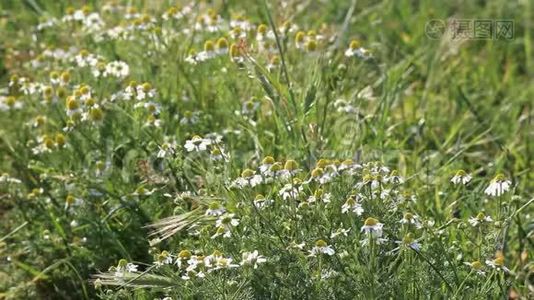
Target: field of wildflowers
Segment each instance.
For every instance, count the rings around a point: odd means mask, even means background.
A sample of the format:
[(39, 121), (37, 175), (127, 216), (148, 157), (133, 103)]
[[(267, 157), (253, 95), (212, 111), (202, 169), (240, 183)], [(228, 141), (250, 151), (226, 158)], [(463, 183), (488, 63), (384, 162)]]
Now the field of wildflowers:
[(534, 109), (534, 5), (533, 1), (333, 0), (215, 0), (209, 1), (135, 0), (98, 1), (0, 0), (0, 299), (531, 299), (534, 295)]

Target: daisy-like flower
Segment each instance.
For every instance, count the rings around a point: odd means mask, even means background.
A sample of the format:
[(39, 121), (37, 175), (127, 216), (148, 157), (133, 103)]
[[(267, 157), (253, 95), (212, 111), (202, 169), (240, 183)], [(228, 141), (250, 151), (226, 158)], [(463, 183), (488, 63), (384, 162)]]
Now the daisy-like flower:
[(235, 179), (233, 183), (231, 185), (232, 187), (243, 188), (248, 186), (253, 187), (258, 185), (262, 183), (262, 179), (261, 175), (256, 174), (253, 170), (249, 169), (245, 169), (241, 174), (241, 176)]
[(481, 275), (485, 275), (484, 266), (480, 261), (476, 260), (477, 261), (469, 262), (464, 262), (464, 264), (468, 266), (474, 271), (478, 274)]
[(228, 268), (235, 268), (240, 266), (236, 264), (232, 264), (233, 259), (231, 258), (225, 258), (222, 253), (216, 250), (212, 254), (205, 257), (204, 258), (204, 264), (208, 269), (208, 273), (216, 270)]
[(307, 202), (310, 203), (314, 203), (318, 201), (322, 201), (324, 203), (330, 203), (331, 201), (331, 195), (330, 193), (326, 193), (322, 190), (324, 189), (318, 189), (314, 191), (314, 194), (309, 197), (308, 196)]
[(266, 156), (262, 161), (262, 162), (259, 167), (260, 173), (264, 175), (268, 176), (271, 174), (270, 171), (271, 166), (276, 162), (274, 158), (271, 156)]
[(158, 159), (159, 158), (163, 158), (174, 154), (176, 150), (177, 144), (176, 146), (176, 142), (172, 141), (173, 142), (165, 142), (160, 146), (158, 146), (159, 150), (157, 154)]
[(206, 151), (209, 145), (210, 147), (211, 143), (211, 139), (205, 139), (197, 135), (194, 135), (191, 140), (187, 140), (184, 146), (187, 151), (190, 152), (194, 152), (192, 151), (199, 152)]
[(376, 238), (380, 238), (382, 236), (383, 232), (383, 224), (378, 221), (377, 219), (370, 217), (365, 220), (364, 224), (361, 228), (361, 232), (363, 232), (366, 234)]
[(287, 179), (294, 176), (300, 172), (300, 170), (298, 167), (298, 163), (294, 160), (287, 160), (284, 165), (284, 169), (280, 171), (282, 178)]
[(471, 175), (467, 173), (463, 170), (458, 170), (455, 175), (451, 178), (451, 182), (456, 185), (461, 184), (465, 185), (469, 182), (471, 181), (472, 177)]
[(332, 165), (326, 165), (325, 168), (317, 167), (313, 170), (312, 170), (310, 178), (307, 182), (308, 183), (312, 181), (315, 181), (321, 184), (324, 184), (329, 182), (336, 176), (337, 172), (333, 169), (331, 169), (336, 167)]
[(305, 45), (305, 37), (306, 37), (304, 32), (302, 31), (300, 31), (296, 33), (295, 38), (295, 47), (298, 49), (303, 49)]
[(247, 101), (243, 102), (241, 112), (244, 115), (253, 115), (259, 108), (261, 103), (260, 102), (257, 98), (253, 97), (253, 98)]
[(389, 175), (385, 177), (384, 181), (389, 183), (396, 184), (402, 184), (404, 181), (403, 177), (399, 175), (397, 170), (393, 170)]
[(189, 262), (188, 262), (192, 257), (192, 252), (186, 249), (184, 249), (180, 251), (176, 257), (175, 263), (179, 268), (183, 268), (184, 266), (189, 265)]
[(341, 235), (346, 236), (344, 237), (348, 236), (349, 231), (350, 233), (351, 228), (349, 228), (345, 229), (341, 227), (339, 228), (331, 234), (330, 238), (334, 239), (335, 238)]
[(204, 43), (204, 50), (198, 53), (197, 57), (197, 61), (205, 61), (209, 59), (211, 59), (217, 56), (217, 52), (215, 48), (215, 44), (210, 40), (209, 40)]
[(14, 96), (0, 96), (0, 110), (5, 111), (7, 111), (16, 109), (20, 109), (24, 106), (23, 105), (22, 101), (18, 101)]
[(221, 226), (217, 227), (216, 226), (216, 231), (211, 237), (211, 239), (215, 239), (220, 236), (221, 236), (224, 238), (229, 238), (232, 236), (232, 232), (228, 228)]
[(504, 265), (504, 261), (505, 261), (503, 253), (500, 251), (499, 250), (496, 254), (494, 259), (492, 260), (486, 260), (486, 264), (490, 267), (496, 270), (502, 271), (506, 273), (510, 273), (511, 271)]
[(341, 211), (343, 213), (354, 212), (357, 216), (361, 216), (363, 214), (364, 210), (362, 206), (357, 200), (357, 196), (355, 195), (350, 195), (342, 206)]
[(469, 224), (474, 227), (476, 227), (484, 223), (489, 223), (493, 222), (493, 220), (490, 216), (486, 216), (483, 212), (479, 212), (476, 217), (470, 217), (468, 220)]
[(257, 269), (258, 265), (266, 262), (267, 260), (264, 256), (260, 255), (259, 254), (257, 250), (252, 251), (254, 252), (245, 252), (242, 254), (242, 258), (241, 265), (248, 265), (253, 266), (254, 269)]
[(2, 173), (4, 174), (0, 175), (0, 183), (1, 183), (19, 184), (23, 182), (22, 181), (16, 178), (8, 176), (10, 175), (6, 173)]
[(77, 116), (81, 116), (82, 111), (80, 103), (74, 96), (70, 96), (67, 98), (66, 105), (66, 110), (67, 116), (72, 117)]
[(338, 166), (337, 170), (340, 172), (346, 172), (350, 175), (352, 175), (356, 172), (362, 168), (362, 166), (361, 165), (356, 163), (352, 160), (350, 159), (346, 159)]
[(122, 78), (120, 79), (127, 77), (129, 74), (129, 66), (125, 62), (119, 61), (115, 61), (108, 63), (105, 67), (103, 74), (104, 77), (113, 76), (113, 77)]
[(226, 38), (222, 37), (217, 40), (216, 47), (216, 54), (219, 55), (224, 55), (228, 53), (229, 46), (228, 42)]
[(144, 186), (139, 186), (132, 194), (132, 196), (148, 196), (152, 195), (155, 191), (155, 189), (150, 190), (145, 188)]
[(147, 99), (151, 99), (156, 97), (156, 91), (152, 86), (150, 83), (146, 82), (144, 83), (136, 86), (135, 91), (137, 100), (140, 101)]
[(193, 49), (191, 49), (189, 53), (185, 58), (184, 61), (190, 64), (195, 65), (200, 61), (199, 57), (195, 50)]
[(183, 125), (191, 125), (195, 124), (199, 121), (200, 117), (200, 113), (198, 112), (185, 111), (183, 116), (180, 120), (180, 124)]
[(335, 254), (335, 250), (333, 249), (331, 245), (329, 245), (323, 240), (318, 240), (315, 242), (315, 246), (310, 250), (310, 255), (308, 256), (316, 256), (320, 254), (325, 254), (331, 256)]
[(497, 196), (497, 197), (502, 195), (506, 192), (510, 190), (511, 186), (511, 181), (506, 178), (503, 174), (497, 174), (492, 180), (488, 187), (484, 191), (486, 195), (493, 196)]
[(350, 44), (348, 49), (345, 52), (345, 56), (348, 57), (357, 57), (365, 60), (370, 58), (371, 57), (371, 53), (366, 49), (360, 46), (359, 42), (356, 40), (352, 40)]
[(245, 59), (242, 54), (237, 44), (233, 43), (230, 47), (229, 54), (231, 61), (232, 61), (240, 66), (244, 63)]
[(422, 226), (417, 215), (415, 215), (409, 212), (406, 212), (403, 217), (399, 222), (402, 224), (411, 225), (413, 225), (415, 228), (420, 229)]
[(224, 214), (218, 218), (215, 225), (217, 226), (215, 227), (223, 227), (227, 229), (238, 226), (239, 224), (239, 219), (235, 218), (234, 219), (235, 214)]
[(208, 208), (205, 213), (205, 215), (210, 216), (218, 216), (223, 215), (226, 211), (226, 209), (218, 202), (214, 201), (210, 203)]
[(409, 233), (403, 237), (402, 241), (398, 241), (397, 243), (398, 243), (402, 246), (408, 248), (418, 251), (420, 250), (420, 245), (414, 238), (412, 233)]
[(216, 146), (214, 147), (213, 147), (210, 153), (210, 159), (212, 159), (214, 161), (228, 161), (228, 156), (224, 150), (223, 148)]
[(297, 199), (303, 190), (303, 188), (300, 181), (296, 178), (292, 183), (285, 184), (279, 191), (279, 195), (285, 200), (289, 199), (289, 198), (293, 199)]
[(116, 278), (120, 278), (124, 277), (126, 273), (133, 273), (138, 271), (138, 265), (131, 263), (130, 263), (125, 259), (120, 259), (118, 263), (117, 267), (115, 267), (115, 271), (114, 275)]
[(160, 266), (165, 265), (169, 265), (173, 263), (174, 259), (173, 257), (168, 251), (164, 250), (155, 257), (155, 265)]
[(280, 57), (276, 55), (273, 55), (270, 60), (266, 67), (269, 72), (273, 72), (275, 70), (280, 66), (281, 62)]
[(262, 209), (268, 206), (272, 203), (272, 201), (271, 199), (267, 199), (261, 194), (257, 194), (254, 200), (254, 206), (259, 209)]

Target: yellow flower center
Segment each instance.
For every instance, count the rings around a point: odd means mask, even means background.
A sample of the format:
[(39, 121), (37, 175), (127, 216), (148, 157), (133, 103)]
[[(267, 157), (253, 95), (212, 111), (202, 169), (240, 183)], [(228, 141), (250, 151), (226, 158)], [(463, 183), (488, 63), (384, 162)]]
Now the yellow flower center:
[(316, 168), (311, 172), (311, 176), (314, 178), (316, 178), (322, 176), (324, 172), (322, 168)]
[(220, 49), (227, 49), (228, 47), (228, 42), (225, 38), (221, 38), (217, 40), (217, 48)]
[(241, 177), (246, 178), (250, 177), (254, 175), (254, 171), (250, 169), (246, 169), (242, 171), (241, 176)]
[(75, 197), (72, 195), (68, 195), (66, 198), (66, 203), (70, 205), (74, 203), (75, 201)]
[(259, 25), (257, 30), (258, 34), (264, 35), (267, 31), (268, 28), (267, 27), (265, 24), (261, 24)]
[(192, 254), (189, 250), (181, 250), (178, 255), (178, 257), (183, 258), (181, 259), (189, 258), (193, 255)]
[(370, 217), (365, 220), (364, 225), (369, 226), (374, 226), (378, 224), (378, 220), (374, 218)]
[(285, 169), (289, 171), (292, 171), (297, 169), (298, 167), (298, 165), (296, 161), (294, 160), (287, 160), (284, 166), (284, 170)]
[(481, 270), (483, 267), (482, 263), (479, 261), (474, 261), (471, 263), (471, 267), (477, 270)]
[(326, 247), (328, 244), (323, 240), (317, 240), (315, 243), (316, 246), (319, 247)]
[(295, 42), (298, 44), (304, 43), (303, 42), (305, 37), (305, 33), (301, 31), (300, 31), (296, 34), (295, 38)]
[(65, 136), (61, 133), (57, 133), (55, 137), (55, 141), (57, 145), (61, 147), (62, 146), (64, 146), (66, 142), (65, 140)]
[(210, 52), (214, 51), (215, 47), (213, 42), (209, 40), (204, 43), (204, 51), (209, 52)]

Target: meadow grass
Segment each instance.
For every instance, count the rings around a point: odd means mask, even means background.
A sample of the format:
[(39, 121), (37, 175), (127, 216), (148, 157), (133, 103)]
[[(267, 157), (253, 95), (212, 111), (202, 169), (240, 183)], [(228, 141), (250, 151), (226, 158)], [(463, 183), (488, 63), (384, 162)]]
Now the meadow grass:
[[(0, 299), (497, 299), (527, 299), (534, 294), (533, 236), (534, 127), (532, 110), (534, 94), (533, 5), (530, 1), (437, 1), (425, 0), (341, 1), (97, 1), (7, 0), (0, 2), (0, 219)], [(490, 38), (477, 39), (455, 35), (452, 25), (457, 20), (512, 20), (514, 36)], [(443, 31), (431, 32), (432, 19), (449, 26)]]

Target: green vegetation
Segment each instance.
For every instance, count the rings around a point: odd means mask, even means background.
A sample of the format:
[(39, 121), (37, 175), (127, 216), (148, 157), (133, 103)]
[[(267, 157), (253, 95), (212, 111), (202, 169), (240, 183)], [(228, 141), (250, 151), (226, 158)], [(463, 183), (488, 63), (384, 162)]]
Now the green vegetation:
[[(434, 1), (430, 0), (272, 1), (95, 1), (9, 0), (0, 2), (0, 299), (467, 299), (530, 298), (534, 292), (534, 209), (534, 114), (533, 4), (529, 1)], [(455, 34), (456, 20), (513, 20), (514, 36), (502, 37), (504, 27), (493, 27), (493, 38), (475, 39)]]

